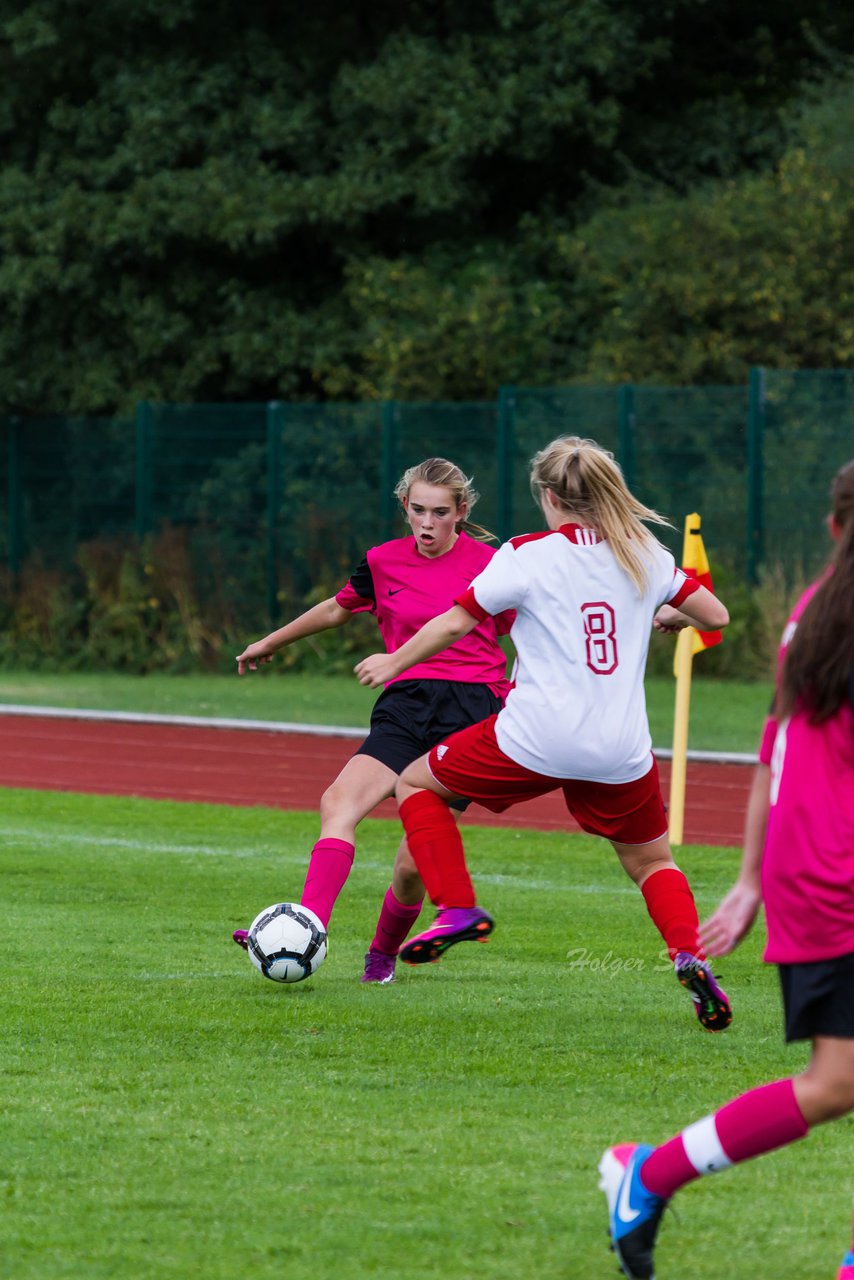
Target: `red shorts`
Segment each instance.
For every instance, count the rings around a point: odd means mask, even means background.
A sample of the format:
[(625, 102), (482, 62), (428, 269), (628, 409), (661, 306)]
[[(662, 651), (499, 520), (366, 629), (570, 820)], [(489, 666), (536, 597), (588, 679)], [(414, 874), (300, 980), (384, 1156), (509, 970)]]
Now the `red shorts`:
[(428, 768), (438, 782), (450, 792), (468, 798), (495, 812), (501, 812), (518, 803), (561, 788), (568, 809), (583, 830), (624, 844), (648, 844), (666, 834), (668, 825), (660, 789), (657, 765), (654, 759), (650, 770), (641, 778), (631, 782), (614, 784), (578, 779), (560, 779), (534, 772), (515, 762), (502, 752), (496, 741), (494, 727), (497, 715), (492, 716), (456, 733), (432, 748), (428, 756)]

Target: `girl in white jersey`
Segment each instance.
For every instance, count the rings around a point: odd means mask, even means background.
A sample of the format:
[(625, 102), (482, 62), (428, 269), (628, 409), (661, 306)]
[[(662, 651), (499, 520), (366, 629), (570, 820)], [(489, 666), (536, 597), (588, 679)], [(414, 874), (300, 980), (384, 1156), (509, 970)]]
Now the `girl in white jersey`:
[[(854, 1111), (854, 467), (853, 460), (839, 471), (833, 483), (830, 529), (837, 546), (829, 571), (800, 599), (784, 632), (776, 702), (764, 733), (747, 816), (744, 853), (738, 881), (702, 930), (713, 953), (727, 954), (748, 931), (763, 900), (768, 932), (765, 959), (779, 964), (787, 1041), (811, 1039), (813, 1054), (802, 1074), (751, 1089), (658, 1147), (626, 1144), (607, 1151), (601, 1161), (602, 1186), (608, 1198), (612, 1242), (626, 1275), (642, 1280), (653, 1275), (653, 1251), (662, 1210), (671, 1196), (686, 1183), (805, 1137), (810, 1127)], [(838, 1280), (854, 1280), (854, 1242), (838, 1273)]]
[(450, 611), (435, 619), (392, 655), (372, 655), (355, 668), (362, 683), (375, 687), (464, 636), (486, 618), (511, 608), (517, 612), (511, 633), (518, 655), (515, 683), (504, 709), (479, 725), (444, 740), (404, 772), (396, 790), (409, 846), (438, 914), (434, 925), (401, 948), (401, 958), (413, 964), (437, 960), (448, 947), (463, 940), (486, 939), (494, 924), (476, 904), (460, 837), (447, 808), (454, 797), (465, 796), (496, 812), (559, 787), (579, 825), (610, 840), (628, 874), (639, 887), (705, 1029), (718, 1031), (730, 1024), (731, 1007), (704, 960), (697, 933), (698, 917), (686, 876), (673, 863), (645, 708), (643, 677), (652, 626), (671, 632), (691, 623), (708, 630), (726, 625), (729, 615), (714, 595), (676, 569), (672, 555), (650, 534), (641, 521), (666, 522), (631, 496), (613, 456), (590, 440), (568, 437), (553, 441), (532, 460), (531, 484), (550, 529), (505, 543)]
[[(320, 799), (321, 833), (312, 850), (300, 903), (314, 911), (326, 927), (354, 860), (356, 827), (381, 801), (392, 796), (401, 770), (440, 737), (497, 711), (508, 689), (505, 655), (497, 641), (498, 634), (509, 629), (510, 617), (487, 621), (451, 652), (418, 667), (386, 689), (373, 708), (369, 735)], [(355, 612), (373, 612), (387, 648), (403, 644), (427, 620), (444, 611), (496, 553), (484, 540), (493, 537), (468, 519), (478, 496), (462, 470), (443, 458), (430, 458), (406, 471), (395, 490), (412, 533), (370, 549), (345, 586), (338, 593), (246, 649), (237, 659), (239, 675), (271, 661), (275, 652), (298, 639), (345, 624)], [(404, 841), (396, 856), (393, 875), (365, 961), (362, 981), (384, 984), (393, 981), (397, 951), (420, 913), (424, 888)], [(247, 929), (238, 929), (232, 934), (237, 944), (247, 948)]]

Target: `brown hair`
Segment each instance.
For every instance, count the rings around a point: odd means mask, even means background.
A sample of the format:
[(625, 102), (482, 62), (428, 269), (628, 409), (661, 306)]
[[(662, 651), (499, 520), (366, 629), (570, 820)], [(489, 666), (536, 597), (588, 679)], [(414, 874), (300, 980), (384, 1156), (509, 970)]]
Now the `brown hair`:
[(670, 524), (665, 518), (639, 502), (629, 491), (620, 468), (613, 455), (592, 440), (573, 436), (557, 438), (535, 455), (531, 462), (531, 488), (536, 501), (543, 507), (546, 490), (550, 490), (569, 514), (593, 529), (609, 543), (618, 562), (641, 592), (646, 585), (647, 569), (642, 552), (657, 541), (641, 522), (648, 521), (662, 525)]
[(399, 501), (408, 496), (413, 484), (419, 482), (446, 488), (451, 492), (458, 510), (465, 502), (467, 509), (466, 518), (459, 520), (456, 525), (457, 534), (462, 530), (478, 540), (487, 541), (497, 541), (495, 535), (469, 519), (470, 515), (479, 497), (472, 480), (456, 465), (444, 458), (432, 457), (407, 469), (395, 487), (394, 492)]
[(832, 717), (849, 697), (849, 682), (854, 668), (854, 459), (838, 471), (831, 485), (832, 515), (841, 531), (824, 578), (803, 612), (786, 653), (777, 703), (777, 714), (782, 718), (804, 709), (815, 724)]

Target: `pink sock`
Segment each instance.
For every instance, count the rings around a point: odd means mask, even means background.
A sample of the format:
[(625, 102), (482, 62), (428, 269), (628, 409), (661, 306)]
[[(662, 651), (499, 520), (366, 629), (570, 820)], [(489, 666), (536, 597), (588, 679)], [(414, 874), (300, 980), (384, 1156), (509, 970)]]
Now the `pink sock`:
[(695, 1123), (655, 1150), (642, 1166), (641, 1181), (653, 1194), (668, 1198), (682, 1185), (702, 1175), (712, 1173), (783, 1146), (807, 1135), (808, 1128), (796, 1100), (792, 1079), (787, 1079), (758, 1087), (732, 1100), (718, 1111)]
[(355, 849), (354, 844), (335, 838), (321, 838), (315, 844), (311, 852), (309, 865), (300, 902), (314, 912), (327, 927), (336, 901), (347, 879), (354, 859)]
[(410, 905), (400, 903), (396, 898), (390, 886), (384, 898), (374, 937), (370, 945), (370, 950), (389, 955), (395, 955), (406, 938), (422, 909), (422, 903)]

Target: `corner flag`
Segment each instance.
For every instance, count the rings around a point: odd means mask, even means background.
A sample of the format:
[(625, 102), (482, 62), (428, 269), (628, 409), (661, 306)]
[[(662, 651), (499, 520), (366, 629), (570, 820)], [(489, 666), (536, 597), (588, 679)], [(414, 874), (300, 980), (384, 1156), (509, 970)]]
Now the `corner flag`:
[[(702, 632), (687, 626), (677, 637), (674, 659), (674, 675), (676, 679), (676, 690), (669, 812), (669, 840), (675, 844), (681, 844), (683, 839), (691, 676), (693, 655), (722, 641), (721, 631)], [(697, 513), (692, 513), (685, 519), (682, 569), (686, 575), (699, 581), (700, 585), (712, 590), (711, 571), (701, 535), (701, 519)]]
[[(713, 588), (710, 568), (701, 533), (701, 518), (696, 512), (686, 517), (684, 532), (682, 570), (690, 578), (695, 579), (710, 592)], [(691, 652), (692, 656), (721, 642), (723, 634), (719, 631), (703, 632), (693, 628), (687, 628), (691, 637)], [(676, 659), (674, 657), (674, 676), (678, 675)]]

